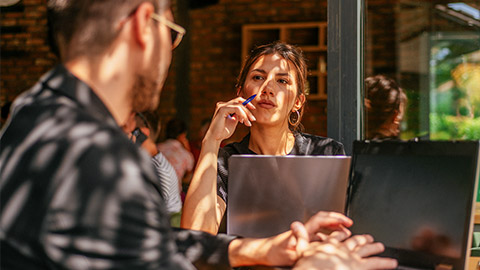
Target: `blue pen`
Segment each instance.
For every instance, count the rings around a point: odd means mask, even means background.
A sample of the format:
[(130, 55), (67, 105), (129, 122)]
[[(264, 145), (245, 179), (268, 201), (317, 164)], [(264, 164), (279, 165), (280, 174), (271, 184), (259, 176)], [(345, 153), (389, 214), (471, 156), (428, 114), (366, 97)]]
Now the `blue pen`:
[[(256, 96), (256, 94), (253, 95), (248, 98), (243, 102), (242, 103), (243, 106), (247, 105), (247, 104), (253, 100)], [(234, 113), (233, 113), (229, 115), (230, 118), (234, 116), (236, 114)]]
[(244, 107), (246, 105), (253, 100), (256, 96), (256, 94), (255, 94), (251, 96), (245, 100), (242, 104)]

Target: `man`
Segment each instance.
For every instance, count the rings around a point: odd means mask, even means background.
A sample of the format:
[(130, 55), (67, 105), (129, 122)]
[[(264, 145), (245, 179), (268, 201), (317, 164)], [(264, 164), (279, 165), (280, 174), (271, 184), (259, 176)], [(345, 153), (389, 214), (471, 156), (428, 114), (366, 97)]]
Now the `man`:
[(8, 101), (2, 107), (1, 105), (0, 120), (0, 128), (4, 126), (8, 119), (10, 111), (10, 109), (12, 102)]
[[(217, 269), (247, 265), (292, 265), (298, 260), (296, 267), (305, 269), (329, 264), (340, 265), (339, 255), (353, 269), (387, 268), (395, 266), (395, 261), (378, 258), (363, 258), (382, 251), (384, 247), (366, 236), (358, 236), (342, 241), (348, 233), (344, 230), (328, 236), (317, 234), (323, 228), (337, 229), (350, 226), (353, 222), (341, 214), (320, 212), (305, 224), (293, 223), (291, 231), (266, 239), (237, 239), (223, 235), (215, 236), (200, 232), (171, 229), (154, 170), (149, 155), (128, 140), (121, 128), (132, 111), (143, 111), (157, 107), (160, 90), (165, 80), (170, 63), (172, 46), (171, 29), (181, 29), (172, 22), (168, 0), (50, 0), (47, 5), (62, 63), (41, 78), (39, 83), (15, 100), (10, 121), (2, 132), (0, 148), (0, 243), (1, 269), (192, 269), (196, 266)], [(319, 236), (324, 241), (308, 244)]]

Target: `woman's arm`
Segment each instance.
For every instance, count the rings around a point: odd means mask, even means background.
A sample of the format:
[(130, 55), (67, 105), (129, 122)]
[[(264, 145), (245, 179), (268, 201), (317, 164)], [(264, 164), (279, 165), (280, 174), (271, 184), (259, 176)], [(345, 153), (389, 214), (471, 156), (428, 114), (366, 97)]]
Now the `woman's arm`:
[[(255, 119), (249, 110), (255, 108), (250, 102), (245, 108), (242, 104), (244, 98), (237, 98), (225, 103), (218, 103), (215, 113), (210, 126), (203, 140), (201, 152), (185, 200), (182, 214), (181, 225), (182, 228), (205, 231), (213, 234), (217, 233), (226, 208), (225, 202), (217, 196), (217, 168), (218, 152), (222, 141), (230, 137), (235, 130), (238, 121), (248, 126), (252, 126), (250, 121), (255, 121)], [(235, 116), (230, 116), (235, 113)]]
[(213, 234), (217, 234), (226, 206), (225, 202), (217, 196), (217, 160), (220, 143), (205, 137), (204, 141), (197, 165), (187, 193), (183, 208), (181, 223), (182, 228), (204, 231)]

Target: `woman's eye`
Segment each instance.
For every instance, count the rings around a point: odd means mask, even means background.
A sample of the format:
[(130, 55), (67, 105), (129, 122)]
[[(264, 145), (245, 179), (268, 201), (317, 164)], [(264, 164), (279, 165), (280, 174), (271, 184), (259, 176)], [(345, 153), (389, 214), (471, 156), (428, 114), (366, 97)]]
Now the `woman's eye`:
[(264, 78), (262, 76), (258, 75), (254, 75), (253, 78), (255, 80), (261, 80)]
[(284, 79), (279, 79), (278, 82), (282, 84), (287, 84), (290, 82), (288, 80)]

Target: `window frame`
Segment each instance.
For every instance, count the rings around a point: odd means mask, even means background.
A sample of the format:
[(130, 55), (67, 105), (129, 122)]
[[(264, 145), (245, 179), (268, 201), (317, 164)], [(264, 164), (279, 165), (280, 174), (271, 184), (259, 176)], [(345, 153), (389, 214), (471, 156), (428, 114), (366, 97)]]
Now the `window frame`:
[(363, 132), (363, 66), (365, 4), (363, 0), (328, 0), (327, 6), (328, 8), (328, 31), (328, 47), (327, 51), (328, 67), (327, 87), (328, 91), (327, 110), (327, 136), (343, 143), (345, 147), (345, 151), (347, 155), (352, 155), (353, 141), (361, 139)]

